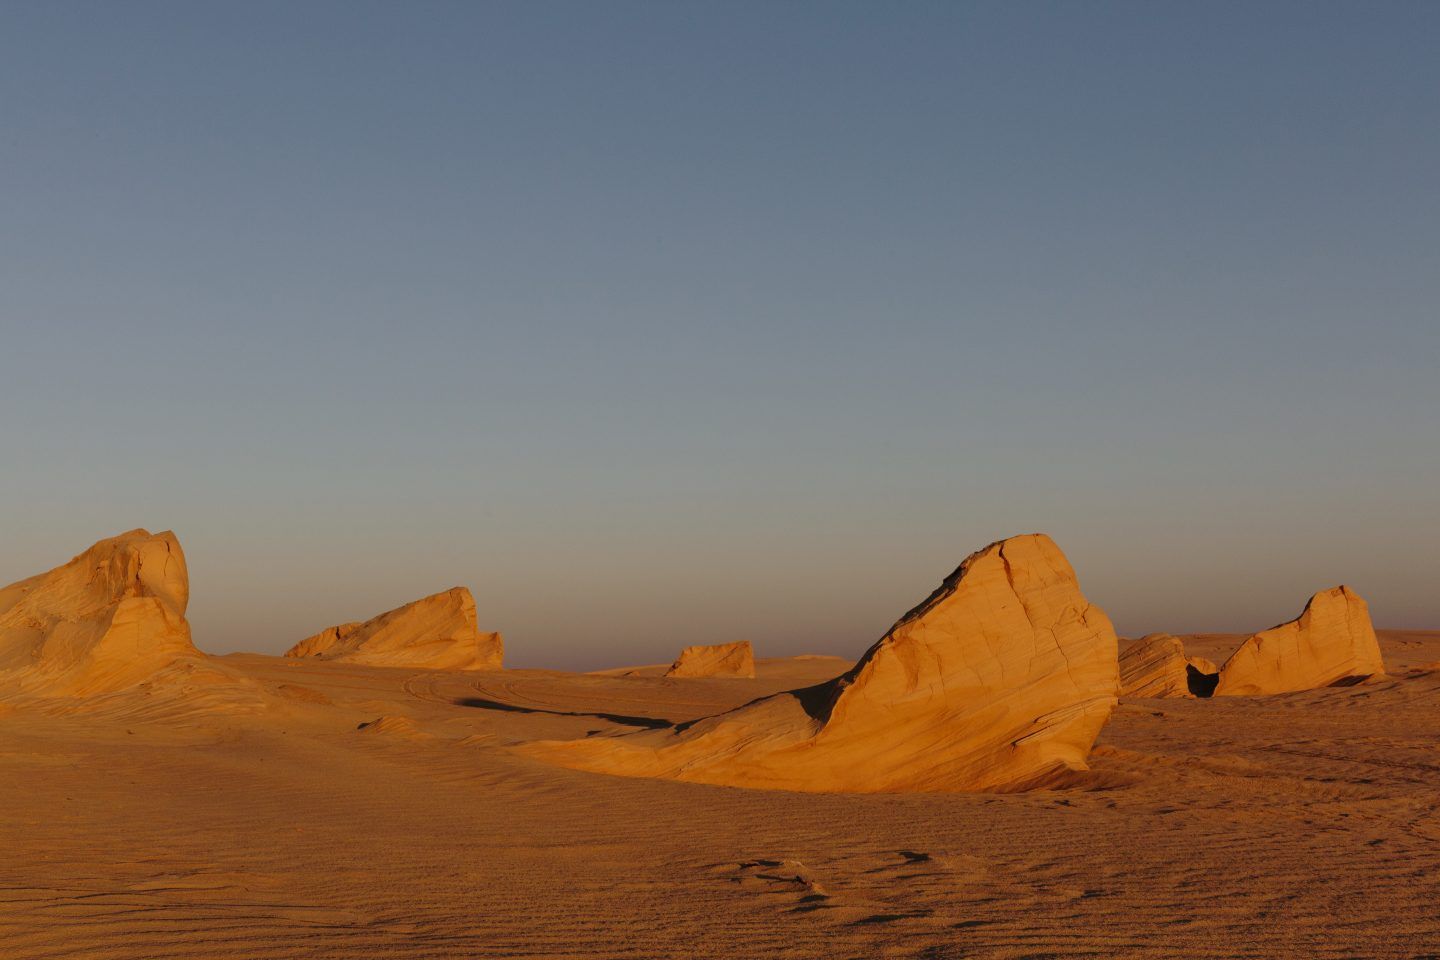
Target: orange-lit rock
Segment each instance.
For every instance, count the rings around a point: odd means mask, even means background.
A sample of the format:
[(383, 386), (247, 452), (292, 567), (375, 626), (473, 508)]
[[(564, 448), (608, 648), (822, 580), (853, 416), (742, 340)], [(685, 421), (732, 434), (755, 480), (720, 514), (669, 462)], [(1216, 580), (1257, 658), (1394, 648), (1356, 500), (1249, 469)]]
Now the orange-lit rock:
[(311, 657), (380, 666), (396, 666), (448, 670), (496, 670), (502, 668), (503, 640), (500, 634), (478, 631), (475, 602), (467, 588), (456, 587), (393, 609), (362, 623), (347, 623), (329, 628), (296, 644), (284, 654), (288, 657)]
[(755, 678), (755, 670), (752, 646), (748, 640), (724, 644), (691, 646), (684, 648), (666, 673), (666, 677), (728, 677)]
[(1327, 687), (1384, 673), (1384, 666), (1366, 602), (1349, 587), (1340, 586), (1315, 594), (1298, 618), (1247, 638), (1221, 668), (1214, 695), (1263, 695)]
[(190, 592), (185, 559), (174, 533), (151, 534), (139, 529), (99, 542), (64, 565), (0, 589), (0, 682), (18, 691), (43, 696), (84, 696), (121, 690), (143, 682), (162, 670), (184, 662), (199, 663), (204, 658), (194, 646), (185, 614)]
[(829, 792), (1015, 790), (1054, 782), (1070, 771), (1083, 770), (1093, 741), (1114, 707), (1118, 690), (1117, 639), (1107, 615), (1084, 599), (1069, 563), (1048, 536), (1028, 535), (997, 542), (971, 556), (925, 601), (904, 616), (849, 671), (835, 680), (757, 700), (738, 709), (677, 727), (620, 737), (531, 743), (520, 750), (561, 765), (626, 776), (655, 777), (746, 787)]

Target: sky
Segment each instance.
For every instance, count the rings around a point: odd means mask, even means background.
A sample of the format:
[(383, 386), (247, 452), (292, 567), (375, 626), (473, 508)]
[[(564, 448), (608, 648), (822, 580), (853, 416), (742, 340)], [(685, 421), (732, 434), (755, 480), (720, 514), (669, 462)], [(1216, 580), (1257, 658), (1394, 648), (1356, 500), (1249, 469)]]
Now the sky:
[(206, 652), (277, 652), (329, 624), (366, 617), (459, 583), (475, 592), (482, 627), (505, 633), (509, 665), (582, 669), (670, 660), (682, 645), (752, 639), (760, 656), (816, 652), (856, 656), (976, 548), (1016, 533), (1049, 532), (1122, 634), (1258, 630), (1297, 615), (1310, 593), (1343, 582), (1367, 596), (1378, 626), (1440, 629), (1440, 5), (1428, 3), (691, 3), (39, 2), (0, 3), (0, 584), (51, 568), (98, 540), (135, 527), (176, 530), (189, 558), (193, 635)]

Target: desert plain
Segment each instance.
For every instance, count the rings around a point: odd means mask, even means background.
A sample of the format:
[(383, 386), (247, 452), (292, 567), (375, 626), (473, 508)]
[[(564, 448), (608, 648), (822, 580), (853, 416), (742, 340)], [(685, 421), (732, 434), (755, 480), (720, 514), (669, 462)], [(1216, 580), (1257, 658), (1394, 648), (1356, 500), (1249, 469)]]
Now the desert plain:
[[(202, 655), (188, 636), (184, 558), (173, 535), (132, 530), (0, 595), (0, 956), (12, 960), (184, 958), (681, 958), (1440, 957), (1440, 631), (1372, 630), (1362, 599), (1325, 583), (1297, 620), (1253, 634), (1118, 639), (1048, 538), (1016, 537), (980, 550), (868, 651), (774, 659), (744, 645), (684, 650), (673, 662), (586, 674), (503, 668), (504, 638), (480, 629), (470, 593), (458, 588), (293, 642), (292, 656)], [(1277, 615), (1295, 616), (1303, 598), (1277, 598)]]

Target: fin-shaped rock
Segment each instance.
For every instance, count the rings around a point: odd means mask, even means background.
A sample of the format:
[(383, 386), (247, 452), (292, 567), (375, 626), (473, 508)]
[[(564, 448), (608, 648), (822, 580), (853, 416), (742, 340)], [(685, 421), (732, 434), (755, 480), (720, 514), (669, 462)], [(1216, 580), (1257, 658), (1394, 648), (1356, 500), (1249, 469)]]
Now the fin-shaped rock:
[(619, 737), (527, 744), (520, 750), (561, 765), (619, 775), (655, 777), (746, 787), (821, 792), (956, 791), (1019, 789), (1052, 782), (1070, 771), (1083, 770), (1093, 741), (1114, 707), (1118, 690), (1117, 639), (1107, 615), (1084, 599), (1067, 559), (1048, 537), (1036, 534), (1000, 541), (970, 556), (928, 599), (901, 618), (848, 672), (833, 681), (760, 699), (733, 711), (676, 727)]
[(685, 647), (666, 673), (666, 677), (722, 677), (755, 678), (755, 671), (752, 645), (748, 640), (715, 645), (701, 645)]
[(475, 602), (468, 588), (456, 587), (393, 609), (362, 623), (348, 623), (331, 627), (296, 644), (284, 654), (288, 657), (315, 657), (361, 664), (451, 670), (499, 670), (503, 663), (503, 640), (500, 634), (478, 631)]
[(1349, 587), (1340, 586), (1314, 594), (1298, 618), (1247, 638), (1221, 668), (1214, 695), (1263, 695), (1305, 690), (1359, 681), (1384, 672), (1383, 661), (1366, 602)]

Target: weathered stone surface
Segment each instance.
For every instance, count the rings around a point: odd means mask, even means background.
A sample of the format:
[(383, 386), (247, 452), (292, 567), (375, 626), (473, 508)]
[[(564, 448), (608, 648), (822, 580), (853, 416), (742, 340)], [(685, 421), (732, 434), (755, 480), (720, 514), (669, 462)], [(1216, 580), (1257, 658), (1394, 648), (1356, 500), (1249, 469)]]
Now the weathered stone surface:
[(1153, 698), (1191, 696), (1187, 675), (1187, 661), (1182, 640), (1167, 634), (1151, 634), (1129, 645), (1121, 654), (1119, 664), (1122, 697)]
[(18, 691), (43, 696), (84, 696), (121, 690), (143, 682), (160, 671), (187, 660), (198, 662), (204, 658), (194, 647), (185, 614), (190, 594), (185, 559), (174, 533), (151, 534), (139, 529), (100, 541), (64, 565), (0, 589), (0, 682)]
[(724, 644), (691, 646), (684, 648), (666, 673), (666, 677), (726, 677), (755, 678), (755, 670), (752, 646), (748, 640)]
[(971, 556), (924, 602), (905, 615), (846, 674), (825, 683), (760, 699), (736, 710), (677, 727), (620, 737), (528, 744), (520, 750), (562, 765), (620, 775), (655, 777), (768, 789), (846, 792), (998, 790), (1039, 786), (1084, 768), (1093, 741), (1114, 707), (1118, 690), (1117, 639), (1108, 617), (1083, 597), (1069, 563), (1048, 536), (1028, 535), (997, 542)]
[(1314, 594), (1299, 618), (1248, 637), (1220, 669), (1215, 695), (1261, 695), (1313, 689), (1345, 683), (1384, 673), (1384, 666), (1366, 602), (1349, 587), (1340, 586)]
[(475, 603), (467, 588), (455, 587), (391, 610), (362, 623), (348, 623), (331, 627), (294, 645), (285, 655), (289, 657), (313, 657), (380, 666), (397, 666), (452, 670), (497, 670), (503, 666), (503, 640), (500, 634), (478, 631)]

